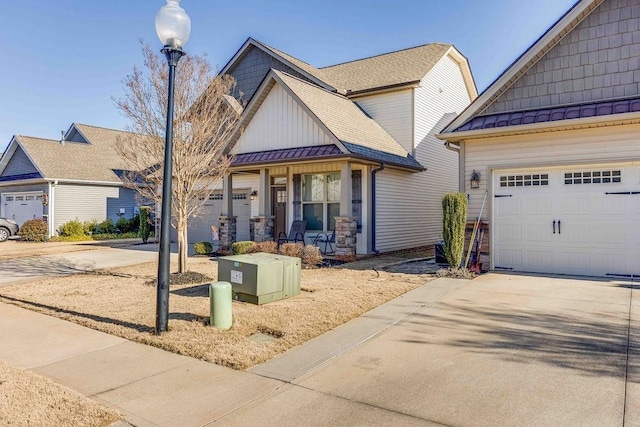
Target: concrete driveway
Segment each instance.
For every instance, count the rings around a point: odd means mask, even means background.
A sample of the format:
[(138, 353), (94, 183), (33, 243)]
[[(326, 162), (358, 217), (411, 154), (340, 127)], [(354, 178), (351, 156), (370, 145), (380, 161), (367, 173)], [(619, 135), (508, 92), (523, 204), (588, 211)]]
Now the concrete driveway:
[[(291, 379), (291, 369), (312, 356), (313, 341), (252, 370), (256, 374), (272, 378), (290, 380), (290, 385), (276, 391), (261, 401), (243, 407), (221, 420), (230, 424), (248, 425), (267, 419), (271, 425), (291, 422), (300, 406), (323, 408), (328, 395), (342, 402), (360, 403), (374, 409), (411, 417), (416, 424), (429, 423), (460, 426), (519, 425), (607, 426), (640, 425), (640, 300), (637, 296), (637, 285), (630, 282), (502, 274), (487, 274), (446, 292), (373, 337)], [(358, 420), (349, 421), (329, 417), (336, 424), (358, 424)]]

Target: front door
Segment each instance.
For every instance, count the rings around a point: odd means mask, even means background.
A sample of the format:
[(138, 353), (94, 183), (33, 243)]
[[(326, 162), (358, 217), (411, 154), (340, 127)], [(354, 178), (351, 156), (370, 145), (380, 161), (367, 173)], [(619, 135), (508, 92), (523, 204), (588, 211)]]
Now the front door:
[(272, 210), (274, 217), (274, 238), (277, 239), (281, 232), (286, 235), (287, 231), (286, 227), (287, 221), (286, 216), (287, 194), (286, 186), (277, 186), (272, 188), (272, 204), (273, 202)]

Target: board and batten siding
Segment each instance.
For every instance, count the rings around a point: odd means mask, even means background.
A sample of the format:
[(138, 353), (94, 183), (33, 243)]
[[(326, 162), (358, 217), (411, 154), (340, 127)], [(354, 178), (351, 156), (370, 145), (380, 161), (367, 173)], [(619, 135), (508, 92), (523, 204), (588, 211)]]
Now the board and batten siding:
[[(113, 204), (120, 196), (120, 192), (123, 188), (115, 187), (81, 185), (59, 184), (54, 188), (54, 229), (56, 230), (63, 224), (71, 220), (87, 221), (96, 220), (102, 221), (106, 219), (108, 214), (108, 204)], [(111, 219), (117, 220), (117, 217)]]
[(239, 140), (239, 153), (244, 153), (318, 145), (333, 144), (335, 140), (327, 134), (314, 120), (287, 92), (282, 86), (276, 83), (244, 131)]
[(9, 176), (26, 174), (35, 173), (39, 171), (37, 170), (21, 147), (17, 147), (14, 153), (11, 158), (8, 162), (6, 167), (0, 176), (4, 177)]
[(353, 99), (364, 111), (387, 131), (407, 152), (412, 153), (414, 148), (412, 134), (412, 126), (413, 122), (412, 115), (412, 89), (392, 92)]
[[(480, 210), (485, 189), (489, 195), (483, 216), (486, 221), (490, 218), (492, 190), (491, 185), (492, 171), (497, 169), (528, 168), (536, 169), (554, 166), (588, 164), (593, 165), (620, 162), (640, 161), (640, 147), (637, 136), (640, 132), (640, 125), (625, 125), (602, 128), (541, 133), (532, 135), (514, 136), (472, 140), (464, 143), (466, 193), (470, 194), (468, 219), (476, 218)], [(473, 170), (481, 172), (480, 189), (468, 189), (471, 174)]]

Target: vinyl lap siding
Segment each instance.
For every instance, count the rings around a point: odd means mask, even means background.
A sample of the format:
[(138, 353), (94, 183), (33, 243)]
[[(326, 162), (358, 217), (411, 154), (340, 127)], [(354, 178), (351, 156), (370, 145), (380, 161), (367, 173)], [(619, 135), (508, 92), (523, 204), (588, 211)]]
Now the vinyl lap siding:
[(376, 174), (376, 249), (383, 252), (432, 244), (427, 231), (426, 223), (432, 219), (426, 216), (424, 198), (420, 198), (416, 193), (416, 189), (425, 185), (424, 173), (409, 173), (386, 169)]
[(252, 119), (239, 140), (239, 153), (242, 153), (307, 146), (330, 144), (334, 142), (332, 138), (324, 132), (297, 102), (279, 85), (275, 85), (256, 114)]
[[(470, 197), (469, 218), (477, 217), (485, 190), (489, 189), (489, 196), (483, 217), (486, 219), (490, 218), (491, 174), (492, 169), (521, 168), (538, 168), (547, 166), (596, 163), (640, 161), (640, 146), (637, 142), (637, 136), (640, 131), (640, 125), (629, 125), (625, 126), (539, 134), (533, 135), (482, 139), (464, 143), (465, 155), (465, 184)], [(472, 190), (468, 188), (470, 176), (474, 169), (481, 173), (480, 188)]]
[(424, 79), (421, 86), (415, 90), (415, 114), (416, 119), (415, 132), (415, 157), (428, 171), (416, 174), (411, 178), (420, 192), (420, 197), (414, 196), (414, 208), (420, 217), (421, 233), (427, 245), (442, 239), (442, 198), (446, 193), (458, 191), (459, 181), (458, 154), (447, 149), (441, 140), (434, 137), (470, 103), (470, 98), (458, 63), (447, 55), (438, 63)]
[(119, 213), (121, 208), (125, 210), (125, 211), (122, 217), (129, 219), (133, 218), (138, 203), (136, 200), (136, 194), (135, 190), (127, 188), (118, 188), (118, 198), (108, 197), (107, 200), (107, 217), (112, 219), (115, 223), (119, 218)]
[(0, 176), (9, 176), (26, 174), (39, 172), (38, 171), (29, 159), (26, 154), (21, 147), (17, 147), (13, 155), (9, 161), (6, 167)]
[(355, 102), (370, 116), (378, 123), (398, 142), (411, 154), (413, 149), (412, 132), (412, 96), (411, 89), (400, 91), (354, 99)]
[(63, 224), (68, 221), (77, 219), (81, 221), (97, 220), (101, 221), (107, 218), (107, 204), (108, 198), (115, 199), (119, 197), (120, 188), (116, 187), (108, 187), (59, 184), (55, 187), (54, 220), (54, 227), (56, 230)]

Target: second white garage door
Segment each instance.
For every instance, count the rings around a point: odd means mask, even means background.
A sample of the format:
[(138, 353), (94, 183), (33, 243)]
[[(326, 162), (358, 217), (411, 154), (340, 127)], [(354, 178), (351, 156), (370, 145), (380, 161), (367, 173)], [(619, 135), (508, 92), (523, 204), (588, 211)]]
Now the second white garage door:
[[(189, 219), (188, 228), (188, 239), (189, 243), (193, 243), (201, 241), (212, 242), (212, 237), (211, 226), (218, 226), (220, 213), (222, 208), (222, 194), (213, 194), (205, 205), (203, 211), (195, 217)], [(236, 192), (233, 196), (233, 215), (237, 217), (236, 228), (236, 241), (250, 240), (250, 216), (251, 212), (250, 205), (250, 199), (248, 193), (242, 192)]]
[(629, 275), (640, 275), (640, 166), (628, 165), (591, 166), (537, 170), (515, 170), (493, 171), (493, 213), (494, 231), (493, 238), (494, 268), (521, 271), (615, 277)]

